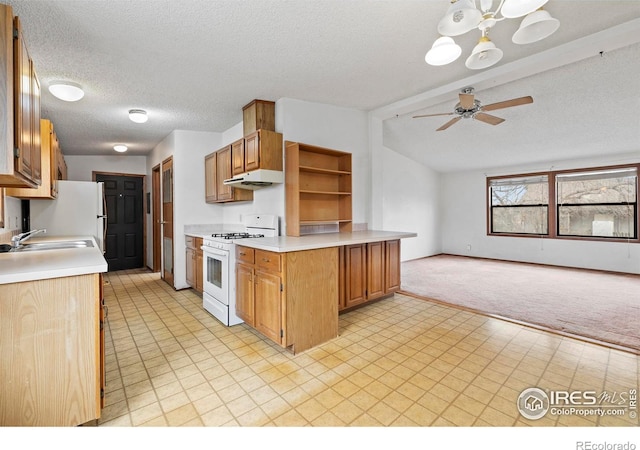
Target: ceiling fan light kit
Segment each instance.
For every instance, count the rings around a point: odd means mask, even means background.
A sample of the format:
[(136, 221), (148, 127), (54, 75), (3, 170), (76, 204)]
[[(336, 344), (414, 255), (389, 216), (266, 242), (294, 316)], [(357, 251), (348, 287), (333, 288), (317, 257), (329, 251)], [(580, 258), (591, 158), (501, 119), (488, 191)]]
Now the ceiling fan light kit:
[(497, 125), (505, 121), (504, 119), (488, 114), (485, 112), (521, 105), (533, 103), (533, 98), (530, 96), (521, 97), (485, 105), (475, 98), (473, 87), (464, 87), (459, 94), (459, 101), (455, 106), (453, 112), (430, 114), (412, 116), (418, 118), (440, 116), (455, 116), (435, 131), (441, 131), (446, 129), (460, 120), (470, 118), (492, 125)]
[(492, 66), (501, 60), (503, 52), (492, 43), (488, 37), (489, 31), (499, 22), (506, 19), (515, 18), (526, 16), (513, 36), (512, 42), (518, 44), (526, 44), (536, 42), (553, 34), (559, 27), (560, 23), (547, 12), (540, 8), (549, 0), (501, 0), (496, 8), (492, 11), (494, 0), (451, 0), (451, 4), (443, 18), (439, 21), (437, 29), (440, 35), (426, 55), (425, 60), (428, 64), (438, 66), (453, 62), (460, 56), (461, 50), (451, 37), (464, 34), (474, 29), (480, 30), (482, 34), (479, 42), (465, 62), (466, 67), (473, 70), (483, 69)]

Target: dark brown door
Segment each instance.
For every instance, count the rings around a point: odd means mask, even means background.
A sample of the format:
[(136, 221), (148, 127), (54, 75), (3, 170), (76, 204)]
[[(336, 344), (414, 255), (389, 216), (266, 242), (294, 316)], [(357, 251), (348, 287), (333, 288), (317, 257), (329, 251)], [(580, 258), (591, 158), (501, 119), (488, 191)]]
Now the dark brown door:
[(152, 215), (153, 225), (153, 266), (152, 268), (153, 272), (161, 272), (161, 218), (160, 185), (160, 164), (152, 168), (152, 209), (153, 217)]
[(107, 218), (107, 227), (105, 247), (105, 258), (108, 264), (108, 270), (113, 271), (143, 267), (144, 262), (143, 251), (143, 177), (139, 176), (114, 175), (106, 174), (96, 174), (96, 181), (104, 183), (104, 190)]

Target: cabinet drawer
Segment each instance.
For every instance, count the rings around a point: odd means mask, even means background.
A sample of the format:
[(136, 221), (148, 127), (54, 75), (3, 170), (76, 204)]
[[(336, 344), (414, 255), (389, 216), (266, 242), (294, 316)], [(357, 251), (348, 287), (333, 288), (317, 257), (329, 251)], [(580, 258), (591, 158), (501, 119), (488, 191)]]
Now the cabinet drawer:
[(267, 251), (259, 250), (255, 250), (255, 255), (256, 265), (263, 268), (273, 271), (280, 272), (281, 270), (281, 255), (277, 253)]
[(250, 264), (254, 264), (255, 260), (255, 249), (241, 246), (236, 246), (236, 258), (238, 262), (244, 262)]

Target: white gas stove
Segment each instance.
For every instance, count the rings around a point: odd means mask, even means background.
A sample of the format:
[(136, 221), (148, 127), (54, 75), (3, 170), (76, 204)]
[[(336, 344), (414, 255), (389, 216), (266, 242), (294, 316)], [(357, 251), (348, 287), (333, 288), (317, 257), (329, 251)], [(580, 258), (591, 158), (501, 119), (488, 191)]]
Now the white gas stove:
[(236, 315), (235, 308), (236, 293), (235, 258), (235, 244), (243, 239), (254, 238), (274, 237), (279, 235), (278, 216), (265, 214), (252, 214), (243, 216), (244, 231), (235, 231), (216, 233), (203, 238), (203, 308), (227, 326), (235, 325), (244, 322)]

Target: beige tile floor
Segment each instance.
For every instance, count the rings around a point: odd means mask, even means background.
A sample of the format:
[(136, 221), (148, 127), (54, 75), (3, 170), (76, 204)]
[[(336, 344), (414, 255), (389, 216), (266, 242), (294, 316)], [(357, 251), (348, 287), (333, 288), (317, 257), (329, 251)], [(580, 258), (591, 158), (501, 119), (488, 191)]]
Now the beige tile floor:
[(623, 417), (546, 416), (534, 422), (523, 418), (516, 409), (516, 399), (523, 389), (535, 386), (548, 390), (592, 390), (611, 393), (639, 388), (640, 357), (403, 295), (387, 299), (340, 316), (339, 337), (299, 355), (292, 355), (244, 324), (226, 328), (201, 308), (201, 297), (191, 290), (175, 291), (156, 274), (143, 270), (108, 273), (104, 292), (108, 311), (106, 338), (107, 401), (98, 426), (335, 426), (340, 427), (423, 426), (638, 426), (638, 418), (632, 419), (628, 409)]

